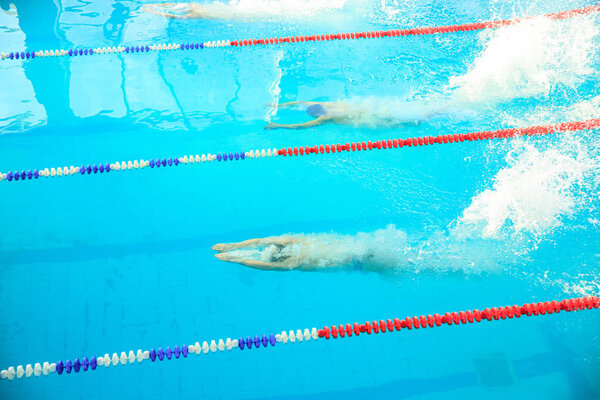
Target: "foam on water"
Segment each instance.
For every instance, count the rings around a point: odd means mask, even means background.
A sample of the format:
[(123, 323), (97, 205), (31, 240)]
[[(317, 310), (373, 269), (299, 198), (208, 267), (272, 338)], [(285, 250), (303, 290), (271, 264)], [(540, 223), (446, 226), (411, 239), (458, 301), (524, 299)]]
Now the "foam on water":
[[(580, 229), (596, 229), (594, 220), (600, 199), (600, 147), (597, 140), (597, 133), (593, 131), (556, 134), (542, 139), (537, 138), (514, 140), (490, 146), (487, 150), (493, 153), (503, 152), (506, 165), (497, 172), (486, 189), (473, 196), (469, 205), (452, 225), (450, 235), (458, 239), (463, 238), (490, 240), (491, 247), (503, 249), (505, 260), (530, 253), (536, 250), (542, 241), (551, 239), (563, 227), (573, 230)], [(583, 120), (600, 116), (600, 98), (595, 97), (567, 106), (559, 107), (551, 105), (539, 107), (523, 116), (502, 115), (506, 124), (521, 127), (562, 121)]]
[(579, 17), (562, 21), (551, 20), (543, 17), (539, 17), (521, 23), (495, 30), (487, 30), (480, 33), (484, 48), (465, 74), (451, 78), (449, 87), (454, 89), (453, 98), (462, 103), (476, 103), (506, 101), (518, 98), (536, 96), (546, 96), (557, 87), (576, 87), (585, 77), (595, 73), (592, 63), (595, 47), (594, 40), (598, 35), (598, 28), (594, 21), (594, 17)]
[(405, 124), (416, 124), (424, 122), (434, 117), (451, 110), (450, 106), (446, 103), (430, 99), (424, 101), (417, 99), (406, 99), (394, 97), (371, 96), (367, 97), (356, 97), (350, 98), (342, 102), (341, 109), (344, 117), (348, 119), (353, 125), (371, 127), (373, 128), (378, 127), (395, 126)]
[[(554, 135), (546, 140), (519, 140), (490, 146), (490, 152), (505, 154), (506, 166), (500, 169), (490, 182), (490, 186), (474, 196), (470, 204), (452, 226), (450, 234), (459, 237), (473, 237), (503, 241), (524, 252), (535, 249), (538, 243), (580, 210), (591, 207), (598, 192), (598, 174), (600, 163), (597, 141), (590, 137), (594, 133), (578, 132), (571, 134)], [(556, 21), (541, 17), (501, 29), (482, 32), (481, 37), (485, 42), (483, 50), (464, 75), (451, 78), (452, 96), (462, 104), (489, 104), (527, 97), (547, 97), (556, 89), (577, 90), (586, 77), (596, 74), (595, 63), (595, 43), (598, 36), (598, 27), (593, 17), (580, 17), (562, 21)], [(600, 117), (600, 97), (587, 99), (570, 106), (557, 106), (552, 103), (532, 110), (522, 115), (513, 108), (499, 115), (506, 126), (527, 126)]]
[(541, 150), (526, 142), (521, 141), (514, 144), (506, 157), (507, 166), (499, 171), (494, 178), (491, 187), (476, 195), (459, 220), (459, 225), (472, 227), (483, 237), (497, 237), (503, 229), (509, 227), (512, 233), (519, 233), (525, 231), (540, 235), (545, 233), (560, 225), (560, 219), (573, 213), (580, 199), (571, 191), (575, 184), (582, 181), (593, 165), (593, 161), (589, 160), (583, 150), (573, 155), (556, 148)]

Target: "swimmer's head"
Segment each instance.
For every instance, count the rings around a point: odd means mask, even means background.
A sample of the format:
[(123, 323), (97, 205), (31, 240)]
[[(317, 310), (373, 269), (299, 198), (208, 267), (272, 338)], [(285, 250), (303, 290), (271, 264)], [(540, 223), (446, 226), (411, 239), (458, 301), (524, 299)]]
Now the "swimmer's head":
[(328, 114), (327, 113), (326, 109), (320, 104), (313, 104), (306, 108), (306, 112), (311, 116), (315, 118), (317, 118), (321, 116)]

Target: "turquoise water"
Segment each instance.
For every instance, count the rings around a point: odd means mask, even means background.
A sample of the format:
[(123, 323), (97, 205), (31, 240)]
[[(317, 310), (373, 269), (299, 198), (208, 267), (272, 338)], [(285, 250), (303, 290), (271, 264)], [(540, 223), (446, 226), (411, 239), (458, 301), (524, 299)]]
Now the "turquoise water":
[[(599, 151), (595, 131), (510, 141), (476, 142), (393, 150), (291, 158), (275, 158), (20, 182), (0, 182), (0, 202), (3, 212), (0, 241), (0, 368), (216, 339), (351, 322), (595, 295), (600, 290)], [(598, 91), (600, 16), (561, 21), (537, 20), (493, 31), (404, 38), (176, 52), (1, 61), (0, 120), (0, 172), (138, 159), (475, 131), (595, 118), (600, 115)], [(279, 398), (539, 398), (600, 398), (600, 314), (591, 311), (383, 335), (202, 355), (184, 359), (44, 377), (0, 382), (0, 398)], [(140, 2), (12, 1), (0, 0), (0, 51), (9, 51), (196, 41), (443, 25), (560, 11), (590, 5), (582, 1), (474, 1), (464, 2), (370, 1), (306, 2), (251, 0), (235, 2), (235, 20), (171, 21), (142, 12)], [(339, 239), (387, 256), (378, 273), (342, 267), (313, 271), (267, 272), (216, 260), (212, 244), (282, 234), (301, 234), (323, 240)], [(371, 114), (349, 126), (331, 125), (300, 131), (263, 129), (267, 122), (306, 122), (303, 112), (285, 110), (273, 115), (269, 103), (299, 100), (341, 101)], [(390, 125), (420, 118), (433, 110), (440, 112), (422, 124)]]

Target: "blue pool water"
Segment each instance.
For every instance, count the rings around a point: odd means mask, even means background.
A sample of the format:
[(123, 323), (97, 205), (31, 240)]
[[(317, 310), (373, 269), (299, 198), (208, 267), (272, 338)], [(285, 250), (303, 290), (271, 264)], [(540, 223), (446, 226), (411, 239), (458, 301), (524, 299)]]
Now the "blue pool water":
[[(372, 152), (254, 160), (21, 182), (0, 182), (0, 333), (0, 368), (86, 356), (327, 325), (593, 295), (600, 290), (600, 151), (596, 130), (521, 140), (466, 143)], [(0, 65), (0, 172), (163, 157), (500, 129), (599, 117), (600, 16), (588, 16), (562, 21), (537, 20), (492, 31), (429, 36), (160, 53), (3, 61)], [(93, 372), (0, 382), (0, 398), (183, 398), (257, 399), (446, 398), (583, 399), (600, 398), (600, 313), (590, 311), (383, 335), (193, 356), (183, 360), (101, 369)], [(0, 51), (170, 43), (443, 25), (553, 12), (588, 6), (587, 1), (393, 1), (241, 0), (234, 2), (237, 20), (171, 21), (141, 11), (141, 1), (108, 2), (0, 0)], [(260, 271), (215, 259), (212, 244), (283, 234), (302, 234), (324, 240), (339, 239), (389, 256), (379, 272), (342, 268), (284, 272)], [(300, 131), (263, 129), (267, 122), (302, 122), (308, 119), (299, 111), (272, 112), (269, 103), (299, 100), (340, 101), (371, 113), (351, 126), (329, 125)], [(433, 111), (440, 111), (425, 123), (390, 126), (387, 122), (417, 119)]]

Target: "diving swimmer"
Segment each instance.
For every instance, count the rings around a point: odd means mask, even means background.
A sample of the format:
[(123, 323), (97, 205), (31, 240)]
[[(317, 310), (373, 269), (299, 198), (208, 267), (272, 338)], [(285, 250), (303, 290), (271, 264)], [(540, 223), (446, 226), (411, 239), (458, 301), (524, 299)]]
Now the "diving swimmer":
[(230, 17), (230, 13), (227, 12), (227, 6), (220, 7), (220, 12), (215, 12), (215, 10), (209, 10), (208, 7), (193, 3), (159, 3), (155, 4), (147, 4), (142, 7), (144, 11), (172, 19), (209, 19), (226, 18)]
[(387, 126), (393, 126), (422, 123), (441, 111), (421, 104), (375, 97), (366, 97), (368, 98), (352, 99), (345, 101), (324, 102), (304, 101), (294, 101), (279, 104), (276, 109), (298, 107), (303, 107), (307, 114), (315, 119), (303, 123), (289, 124), (269, 123), (263, 128), (268, 129), (303, 129), (320, 126), (325, 124), (332, 123), (348, 125), (374, 127)]
[(369, 233), (359, 233), (355, 235), (346, 235), (322, 233), (318, 234), (292, 234), (247, 240), (237, 243), (222, 243), (214, 245), (212, 249), (218, 252), (215, 257), (223, 261), (237, 263), (250, 267), (265, 270), (279, 270), (286, 271), (298, 269), (303, 270), (311, 270), (336, 267), (364, 270), (378, 271), (389, 270), (400, 261), (396, 250), (397, 244), (403, 237), (392, 225), (387, 228)]
[(281, 128), (292, 129), (303, 129), (323, 125), (323, 124), (335, 122), (340, 123), (344, 123), (344, 119), (341, 117), (343, 114), (343, 108), (340, 104), (332, 102), (318, 102), (296, 101), (278, 104), (278, 108), (287, 108), (299, 105), (305, 105), (306, 107), (305, 112), (315, 119), (304, 123), (292, 124), (286, 124), (270, 123), (265, 126), (265, 129), (277, 129)]
[(331, 0), (320, 2), (316, 1), (298, 0), (288, 2), (278, 1), (241, 2), (237, 0), (230, 1), (214, 1), (198, 3), (174, 3), (170, 2), (144, 5), (142, 8), (144, 11), (172, 19), (196, 19), (203, 20), (210, 19), (233, 20), (247, 20), (266, 19), (290, 16), (295, 18), (304, 17), (312, 17), (321, 10), (329, 10), (343, 7), (347, 0)]

